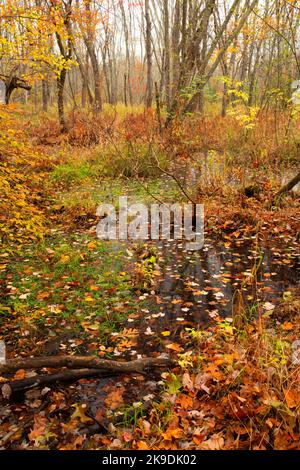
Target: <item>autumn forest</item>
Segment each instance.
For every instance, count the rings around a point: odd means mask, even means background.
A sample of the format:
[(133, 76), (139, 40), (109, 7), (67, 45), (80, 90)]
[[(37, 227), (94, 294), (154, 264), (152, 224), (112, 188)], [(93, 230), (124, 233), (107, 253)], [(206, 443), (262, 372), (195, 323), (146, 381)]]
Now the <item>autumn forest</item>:
[(192, 452), (238, 450), (249, 451), (300, 450), (300, 262), (300, 0), (0, 0), (0, 451), (59, 450), (121, 451), (177, 451), (188, 459)]

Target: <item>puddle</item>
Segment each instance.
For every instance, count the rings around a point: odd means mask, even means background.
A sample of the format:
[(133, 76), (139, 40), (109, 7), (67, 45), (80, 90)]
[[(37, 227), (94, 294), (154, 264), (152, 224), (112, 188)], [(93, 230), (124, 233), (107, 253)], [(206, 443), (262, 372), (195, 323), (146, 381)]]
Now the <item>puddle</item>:
[[(156, 288), (155, 293), (146, 297), (148, 308), (141, 308), (141, 317), (127, 323), (125, 328), (136, 328), (139, 332), (138, 342), (134, 348), (137, 353), (129, 358), (136, 359), (137, 355), (152, 355), (156, 353), (166, 353), (165, 340), (172, 342), (180, 342), (180, 332), (188, 327), (204, 328), (211, 323), (216, 316), (226, 318), (232, 316), (232, 301), (235, 291), (242, 287), (246, 305), (253, 304), (254, 299), (274, 305), (279, 303), (284, 292), (298, 290), (300, 269), (297, 245), (291, 245), (287, 251), (274, 247), (261, 246), (259, 254), (254, 248), (254, 241), (250, 239), (243, 242), (235, 242), (227, 246), (213, 240), (207, 240), (203, 249), (198, 252), (186, 252), (178, 242), (160, 243), (158, 247), (159, 255), (162, 261), (161, 270), (161, 279)], [(145, 396), (155, 396), (160, 392), (156, 384), (159, 379), (159, 375), (136, 378), (134, 375), (115, 378), (98, 378), (82, 381), (74, 386), (78, 398), (88, 403), (92, 414), (106, 412), (105, 400), (111, 390), (117, 387), (124, 387), (124, 405), (144, 401)], [(261, 264), (257, 274), (257, 289), (255, 293), (250, 283), (242, 284), (250, 274), (252, 266), (261, 259)], [(163, 337), (162, 332), (170, 332), (168, 337)]]
[[(155, 313), (146, 317), (148, 328), (150, 322), (152, 330), (157, 334), (166, 330), (177, 336), (179, 331), (187, 326), (198, 328), (204, 327), (210, 323), (212, 319), (218, 316), (225, 318), (232, 317), (233, 299), (236, 291), (242, 288), (245, 305), (250, 307), (256, 301), (277, 304), (281, 301), (284, 292), (298, 290), (300, 273), (299, 255), (296, 244), (292, 246), (285, 252), (275, 247), (260, 246), (260, 252), (255, 250), (251, 241), (239, 242), (226, 246), (213, 240), (207, 240), (203, 249), (198, 252), (186, 252), (180, 244), (172, 242), (161, 244), (159, 249), (160, 257), (165, 260), (162, 270), (162, 279), (157, 290), (159, 316)], [(251, 270), (255, 263), (261, 263), (257, 273), (256, 289), (250, 281)], [(141, 353), (146, 344), (153, 348), (154, 344), (153, 338), (149, 338), (144, 334), (140, 339)]]

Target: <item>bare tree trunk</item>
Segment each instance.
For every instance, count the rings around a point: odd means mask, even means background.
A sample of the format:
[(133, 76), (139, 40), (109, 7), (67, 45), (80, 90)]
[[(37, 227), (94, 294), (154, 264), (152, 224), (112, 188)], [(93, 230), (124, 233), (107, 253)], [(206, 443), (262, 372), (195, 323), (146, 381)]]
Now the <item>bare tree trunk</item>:
[(239, 1), (236, 0), (230, 10), (216, 38), (213, 43), (210, 47), (204, 62), (203, 76), (203, 80), (200, 81), (197, 87), (197, 90), (187, 103), (184, 108), (184, 112), (191, 112), (194, 108), (195, 102), (197, 102), (199, 94), (202, 93), (205, 86), (211, 78), (222, 60), (228, 48), (236, 38), (241, 31), (243, 27), (247, 21), (249, 16), (252, 12), (254, 7), (258, 4), (259, 0), (253, 0), (249, 5), (245, 6), (242, 14), (238, 24), (231, 34), (228, 37), (218, 52), (217, 56), (207, 71), (204, 71), (207, 67), (209, 61), (213, 54), (222, 34), (226, 28), (235, 11), (235, 8), (239, 5)]
[(163, 5), (164, 9), (164, 62), (164, 70), (165, 92), (167, 112), (171, 111), (170, 110), (170, 72), (171, 66), (170, 47), (170, 43), (169, 20), (169, 9), (168, 0), (162, 0), (164, 1)]
[[(64, 25), (66, 29), (67, 34), (66, 45), (64, 43), (63, 39), (61, 35), (57, 30), (55, 34), (59, 50), (62, 56), (66, 62), (71, 59), (72, 55), (72, 43), (70, 19), (72, 12), (72, 0), (69, 0), (63, 4), (64, 12)], [(57, 79), (57, 100), (59, 123), (63, 133), (66, 129), (66, 124), (64, 108), (64, 90), (66, 79), (67, 74), (67, 70), (64, 66), (61, 70)], [(56, 7), (56, 3), (55, 0), (51, 0), (52, 7)]]
[[(127, 24), (123, 0), (120, 0), (119, 3), (121, 11), (124, 31), (125, 40), (126, 60), (126, 84), (128, 92), (129, 100), (131, 107), (133, 103), (133, 101), (131, 86), (131, 63), (130, 59), (129, 38), (129, 32)], [(126, 92), (126, 97), (127, 95), (127, 90)]]
[(48, 85), (46, 80), (42, 80), (42, 104), (43, 112), (47, 112), (48, 110)]
[(152, 105), (152, 91), (153, 87), (152, 74), (152, 55), (151, 32), (151, 26), (150, 11), (149, 0), (145, 0), (145, 9), (146, 31), (146, 52), (147, 72), (147, 76), (146, 93), (145, 104), (146, 108), (150, 108)]
[(93, 105), (93, 97), (90, 88), (88, 78), (88, 74), (89, 56), (87, 51), (84, 62), (84, 64), (80, 57), (77, 51), (73, 42), (72, 43), (72, 48), (76, 58), (76, 60), (78, 64), (79, 70), (82, 80), (82, 106), (85, 107), (86, 105), (86, 101), (87, 97), (88, 97), (90, 105)]
[(179, 54), (180, 32), (180, 1), (176, 0), (175, 7), (173, 24), (172, 29), (172, 77), (171, 86), (172, 102), (174, 99), (177, 91), (179, 76), (180, 67), (179, 62)]
[(64, 106), (64, 90), (66, 79), (67, 72), (66, 69), (62, 69), (57, 80), (57, 99), (58, 113), (60, 128), (63, 133), (66, 129), (66, 124)]
[[(101, 74), (95, 47), (95, 37), (94, 39), (95, 33), (89, 26), (88, 28), (87, 35), (83, 38), (89, 55), (93, 72), (94, 84), (94, 98), (93, 109), (96, 114), (102, 110), (101, 85)], [(87, 0), (85, 4), (86, 11), (91, 15), (91, 0)], [(92, 18), (91, 16), (90, 21), (92, 25)]]
[(93, 72), (94, 84), (94, 99), (93, 108), (96, 113), (101, 111), (102, 109), (101, 86), (101, 76), (98, 61), (95, 50), (93, 44), (91, 44), (90, 40), (86, 40), (86, 45), (89, 55)]
[(127, 97), (127, 76), (125, 72), (124, 77), (124, 102), (126, 107), (128, 106)]

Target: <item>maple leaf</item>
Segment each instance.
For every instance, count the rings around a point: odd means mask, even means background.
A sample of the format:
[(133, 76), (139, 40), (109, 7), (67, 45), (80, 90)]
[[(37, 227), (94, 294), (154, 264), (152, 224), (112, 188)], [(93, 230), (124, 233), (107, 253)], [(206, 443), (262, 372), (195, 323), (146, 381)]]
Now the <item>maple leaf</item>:
[(46, 417), (39, 414), (35, 414), (34, 417), (34, 424), (33, 428), (29, 434), (28, 435), (29, 441), (34, 441), (36, 445), (37, 444), (45, 437), (47, 426), (47, 421)]
[(297, 408), (295, 407), (299, 406), (300, 400), (300, 395), (299, 391), (293, 390), (286, 390), (284, 393), (285, 399), (287, 404), (290, 409)]
[(172, 440), (173, 438), (177, 439), (183, 436), (183, 430), (180, 428), (175, 428), (171, 426), (170, 426), (165, 433), (162, 433), (163, 438), (168, 441)]
[(194, 401), (192, 397), (184, 394), (181, 394), (180, 397), (177, 398), (176, 403), (182, 407), (183, 409), (187, 409), (192, 407), (193, 405), (193, 401)]
[(96, 248), (97, 244), (94, 242), (92, 241), (88, 243), (87, 246), (90, 251), (92, 251)]

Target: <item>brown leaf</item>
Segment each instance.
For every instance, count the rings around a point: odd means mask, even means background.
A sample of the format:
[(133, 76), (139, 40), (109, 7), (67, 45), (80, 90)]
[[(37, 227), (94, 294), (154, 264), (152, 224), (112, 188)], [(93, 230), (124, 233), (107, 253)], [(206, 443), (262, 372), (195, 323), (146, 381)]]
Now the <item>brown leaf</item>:
[(120, 387), (109, 393), (105, 401), (106, 405), (112, 410), (114, 410), (118, 408), (122, 403), (123, 405), (123, 399), (122, 397), (125, 390), (125, 388), (124, 387)]
[(221, 450), (224, 446), (225, 442), (223, 437), (219, 434), (213, 434), (212, 437), (201, 444), (200, 447), (203, 450)]
[(187, 372), (185, 372), (182, 378), (182, 382), (183, 386), (186, 390), (192, 391), (194, 388), (193, 381), (192, 381), (189, 373)]

